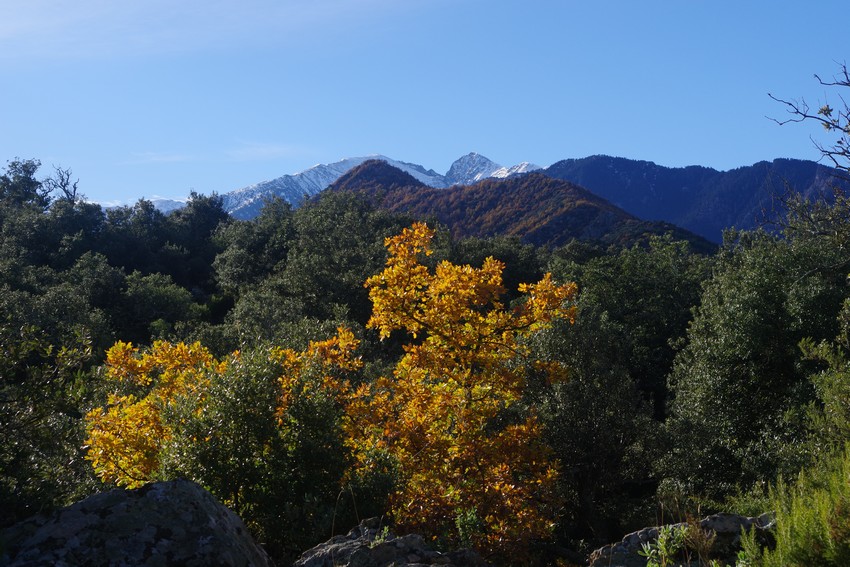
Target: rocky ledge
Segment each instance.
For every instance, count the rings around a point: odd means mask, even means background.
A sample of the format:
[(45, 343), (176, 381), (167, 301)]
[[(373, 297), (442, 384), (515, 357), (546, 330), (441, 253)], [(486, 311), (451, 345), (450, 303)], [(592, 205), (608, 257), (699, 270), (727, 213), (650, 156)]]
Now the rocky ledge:
[(69, 566), (76, 565), (105, 565), (264, 566), (273, 565), (263, 549), (254, 542), (240, 518), (221, 504), (208, 492), (196, 484), (185, 480), (155, 483), (135, 490), (119, 489), (97, 494), (52, 514), (33, 517), (0, 532), (0, 564), (18, 567), (41, 565)]

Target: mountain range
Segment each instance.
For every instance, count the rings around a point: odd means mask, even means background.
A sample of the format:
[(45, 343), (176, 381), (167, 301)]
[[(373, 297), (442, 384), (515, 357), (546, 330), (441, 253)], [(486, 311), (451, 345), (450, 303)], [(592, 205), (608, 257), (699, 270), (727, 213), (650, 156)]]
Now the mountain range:
[(349, 158), (330, 164), (319, 164), (299, 173), (284, 176), (245, 187), (223, 195), (226, 210), (236, 218), (249, 219), (256, 216), (266, 200), (272, 197), (279, 197), (295, 205), (300, 204), (305, 197), (310, 197), (325, 189), (345, 173), (369, 160), (381, 160), (398, 169), (405, 172), (425, 185), (438, 188), (445, 188), (455, 185), (471, 184), (487, 178), (505, 178), (541, 168), (527, 162), (510, 167), (504, 167), (476, 153), (471, 153), (456, 160), (444, 175), (416, 164), (399, 161), (380, 155)]
[(502, 179), (488, 178), (470, 185), (456, 185), (446, 188), (431, 187), (381, 160), (368, 160), (340, 177), (326, 190), (354, 192), (369, 200), (373, 206), (399, 213), (406, 213), (416, 218), (433, 220), (447, 227), (456, 238), (471, 237), (514, 236), (537, 246), (557, 247), (568, 243), (572, 239), (596, 241), (605, 244), (630, 245), (650, 235), (672, 232), (675, 238), (689, 240), (699, 252), (711, 252), (715, 247), (705, 239), (668, 223), (643, 221), (578, 185), (551, 177), (537, 171)]
[[(399, 161), (380, 155), (347, 158), (334, 163), (317, 165), (301, 172), (254, 184), (222, 195), (225, 209), (236, 218), (247, 219), (255, 217), (269, 198), (279, 197), (297, 206), (304, 200), (319, 193), (353, 170), (369, 161), (381, 161), (404, 173), (417, 183), (405, 185), (418, 194), (428, 194), (430, 199), (447, 199), (437, 191), (424, 192), (423, 187), (444, 191), (459, 186), (486, 184), (472, 193), (487, 201), (487, 190), (496, 192), (515, 189), (514, 177), (535, 174), (568, 182), (591, 193), (637, 219), (670, 223), (716, 243), (722, 239), (722, 231), (728, 228), (751, 229), (769, 220), (778, 203), (790, 188), (808, 197), (831, 195), (834, 186), (850, 190), (850, 183), (840, 178), (836, 170), (811, 161), (784, 159), (766, 161), (725, 171), (699, 166), (673, 168), (661, 166), (652, 162), (600, 155), (559, 161), (545, 168), (526, 162), (509, 167), (502, 166), (477, 153), (470, 153), (456, 160), (444, 175), (417, 164)], [(541, 206), (530, 193), (515, 196), (529, 207)], [(154, 204), (163, 210), (182, 206), (179, 202), (159, 201)], [(526, 192), (549, 186), (537, 179), (525, 187)], [(456, 195), (458, 191), (452, 190), (446, 195)]]

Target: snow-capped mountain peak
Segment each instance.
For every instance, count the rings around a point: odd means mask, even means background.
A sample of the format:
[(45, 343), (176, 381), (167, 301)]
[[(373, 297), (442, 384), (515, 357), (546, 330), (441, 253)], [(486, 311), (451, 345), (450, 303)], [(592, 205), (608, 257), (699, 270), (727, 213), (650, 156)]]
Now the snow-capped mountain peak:
[(309, 194), (314, 194), (330, 185), (346, 172), (368, 160), (379, 160), (384, 161), (390, 165), (408, 173), (427, 185), (439, 187), (443, 184), (442, 176), (431, 170), (427, 170), (419, 165), (395, 160), (380, 154), (372, 154), (366, 156), (350, 158), (346, 158), (330, 164), (319, 164), (290, 176), (282, 177), (298, 177), (309, 180), (313, 180), (322, 187)]
[(456, 160), (450, 167), (445, 176), (447, 185), (466, 185), (475, 183), (491, 176), (493, 172), (499, 170), (502, 166), (477, 153), (472, 152)]
[(178, 210), (186, 206), (187, 200), (185, 199), (172, 199), (156, 197), (151, 199), (150, 200), (156, 209), (165, 214)]
[(315, 195), (329, 186), (346, 172), (370, 159), (379, 159), (410, 174), (425, 184), (436, 187), (447, 187), (443, 177), (432, 170), (427, 170), (421, 166), (395, 160), (378, 154), (349, 158), (328, 164), (319, 164), (297, 173), (258, 183), (224, 194), (225, 209), (237, 218), (247, 219), (256, 216), (266, 200), (273, 197), (278, 197), (297, 206), (307, 197)]

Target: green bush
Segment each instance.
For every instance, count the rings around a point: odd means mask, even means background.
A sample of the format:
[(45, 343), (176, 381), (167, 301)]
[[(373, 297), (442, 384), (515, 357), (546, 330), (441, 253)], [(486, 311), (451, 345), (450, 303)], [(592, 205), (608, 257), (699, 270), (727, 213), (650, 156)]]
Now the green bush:
[(292, 561), (302, 551), (329, 537), (335, 524), (343, 527), (353, 522), (337, 504), (347, 460), (336, 407), (333, 400), (309, 391), (293, 400), (285, 412), (279, 412), (281, 366), (269, 358), (267, 349), (257, 348), (231, 361), (224, 373), (209, 373), (210, 383), (203, 393), (186, 396), (167, 410), (166, 419), (174, 428), (172, 439), (166, 447), (161, 474), (162, 478), (187, 477), (201, 484), (238, 514), (276, 561)]
[(49, 342), (43, 332), (32, 326), (18, 327), (3, 319), (0, 309), (0, 425), (0, 529), (31, 515), (69, 504), (95, 490), (95, 483), (91, 469), (83, 459), (82, 448), (84, 432), (79, 418), (90, 398), (88, 364), (92, 354), (87, 337), (68, 338), (67, 344), (55, 346)]
[(761, 549), (752, 536), (744, 539), (743, 561), (756, 567), (780, 567), (843, 566), (850, 565), (850, 446), (842, 452), (826, 460), (819, 466), (803, 472), (793, 484), (778, 483), (771, 496), (776, 515), (776, 544), (774, 549)]

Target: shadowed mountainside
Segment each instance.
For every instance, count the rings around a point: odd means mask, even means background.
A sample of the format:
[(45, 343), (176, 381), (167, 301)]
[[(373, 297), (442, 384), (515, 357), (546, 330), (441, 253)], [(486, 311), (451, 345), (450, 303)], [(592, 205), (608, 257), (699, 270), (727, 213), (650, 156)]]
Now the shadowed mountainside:
[(779, 200), (790, 189), (809, 197), (831, 195), (834, 187), (850, 188), (847, 180), (838, 178), (836, 170), (811, 161), (780, 159), (724, 171), (698, 166), (679, 168), (663, 167), (652, 162), (598, 155), (580, 159), (562, 160), (545, 169), (543, 173), (555, 178), (575, 183), (643, 219), (667, 221), (716, 242), (720, 242), (723, 230), (729, 228), (750, 229), (772, 219)]

